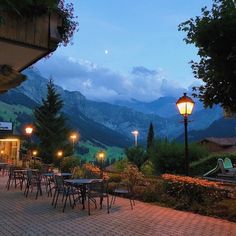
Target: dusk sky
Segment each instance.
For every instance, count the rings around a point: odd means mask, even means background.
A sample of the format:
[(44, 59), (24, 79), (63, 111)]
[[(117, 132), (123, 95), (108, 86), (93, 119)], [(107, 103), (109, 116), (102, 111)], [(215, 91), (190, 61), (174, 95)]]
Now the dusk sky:
[(200, 14), (203, 6), (210, 6), (212, 2), (211, 0), (135, 0), (79, 0), (69, 1), (74, 3), (75, 13), (78, 17), (79, 25), (79, 30), (75, 35), (73, 39), (73, 45), (58, 48), (56, 52), (49, 59), (41, 61), (35, 65), (40, 70), (41, 74), (47, 77), (52, 76), (56, 84), (60, 85), (64, 88), (70, 90), (78, 90), (88, 98), (98, 100), (108, 100), (134, 98), (143, 101), (151, 101), (163, 96), (171, 95), (176, 96), (181, 96), (185, 89), (197, 82), (194, 78), (189, 63), (190, 60), (197, 60), (197, 49), (192, 45), (186, 45), (183, 39), (186, 34), (178, 31), (178, 24)]

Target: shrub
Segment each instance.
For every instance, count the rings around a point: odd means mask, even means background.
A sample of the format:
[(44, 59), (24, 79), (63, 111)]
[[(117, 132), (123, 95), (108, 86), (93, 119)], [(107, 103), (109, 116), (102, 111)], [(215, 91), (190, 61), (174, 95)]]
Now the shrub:
[(146, 155), (145, 150), (141, 147), (140, 146), (136, 147), (126, 148), (125, 153), (127, 157), (127, 158), (131, 163), (135, 164), (138, 168), (139, 170), (143, 164), (144, 164), (146, 160), (147, 161), (148, 156)]
[(71, 172), (74, 167), (79, 166), (80, 162), (80, 159), (77, 157), (64, 157), (63, 160), (62, 160), (60, 165), (62, 173), (63, 172)]
[(200, 204), (206, 204), (216, 202), (228, 197), (229, 192), (226, 190), (221, 188), (219, 184), (215, 182), (212, 182), (205, 180), (197, 178), (188, 177), (184, 176), (179, 176), (167, 174), (165, 174), (161, 176), (164, 180), (164, 192), (169, 195), (177, 199), (182, 199), (186, 203), (187, 207), (191, 207), (191, 206), (194, 202)]
[[(166, 139), (164, 140), (157, 140), (154, 146), (154, 148), (152, 156), (152, 161), (154, 165), (155, 172), (158, 174), (165, 173), (181, 174), (185, 173), (184, 156), (184, 144), (178, 143), (176, 141), (172, 141), (170, 142)], [(203, 158), (207, 156), (208, 154), (207, 150), (199, 145), (194, 143), (193, 143), (189, 145), (189, 158), (190, 162), (198, 160)]]
[(154, 167), (152, 162), (150, 161), (146, 161), (141, 167), (141, 172), (146, 176), (150, 176), (154, 174)]
[(116, 161), (114, 164), (114, 167), (117, 172), (123, 172), (125, 168), (126, 168), (129, 163), (127, 159), (123, 159), (123, 160)]

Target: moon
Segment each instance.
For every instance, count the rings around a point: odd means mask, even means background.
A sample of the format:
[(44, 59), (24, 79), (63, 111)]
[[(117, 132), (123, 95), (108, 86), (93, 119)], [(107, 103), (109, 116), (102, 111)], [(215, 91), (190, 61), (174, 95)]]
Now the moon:
[(108, 54), (108, 50), (107, 49), (103, 52), (106, 54)]

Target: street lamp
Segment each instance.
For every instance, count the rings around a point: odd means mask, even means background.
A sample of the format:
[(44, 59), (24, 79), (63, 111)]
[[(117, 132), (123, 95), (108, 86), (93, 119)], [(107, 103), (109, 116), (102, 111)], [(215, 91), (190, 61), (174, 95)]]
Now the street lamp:
[(105, 152), (104, 151), (100, 151), (99, 153), (98, 151), (97, 158), (100, 163), (101, 169), (101, 177), (103, 177), (103, 165), (105, 157)]
[(33, 150), (32, 153), (32, 154), (34, 158), (34, 169), (35, 167), (35, 163), (36, 159), (35, 161), (36, 158), (37, 152), (38, 154), (37, 150)]
[(57, 156), (59, 160), (59, 168), (61, 171), (61, 161), (63, 157), (63, 151), (59, 150), (57, 153)]
[(31, 159), (32, 154), (31, 151), (31, 136), (33, 132), (33, 128), (32, 125), (27, 125), (25, 128), (25, 132), (28, 137), (28, 142), (29, 146), (28, 151), (28, 155), (30, 155), (29, 159)]
[(134, 145), (135, 143), (135, 147), (137, 147), (137, 138), (139, 134), (139, 131), (137, 130), (135, 130), (131, 132), (134, 136), (135, 141)]
[(75, 150), (75, 142), (76, 142), (78, 138), (78, 134), (77, 133), (72, 133), (70, 136), (71, 141), (72, 139), (73, 150), (73, 154)]
[(188, 116), (192, 114), (192, 112), (194, 105), (195, 104), (193, 100), (184, 93), (184, 96), (180, 97), (176, 103), (178, 109), (180, 114), (184, 117), (184, 121), (185, 139), (185, 168), (186, 174), (188, 177), (189, 173), (189, 165), (188, 148)]

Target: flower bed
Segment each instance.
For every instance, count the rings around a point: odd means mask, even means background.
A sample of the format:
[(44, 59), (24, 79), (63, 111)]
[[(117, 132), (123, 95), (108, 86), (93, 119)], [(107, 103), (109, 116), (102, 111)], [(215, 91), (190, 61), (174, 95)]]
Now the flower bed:
[(172, 175), (168, 174), (164, 174), (162, 177), (164, 181), (164, 192), (172, 197), (178, 199), (183, 200), (183, 204), (188, 208), (193, 204), (200, 204), (205, 205), (218, 202), (224, 199), (228, 198), (229, 192), (223, 188), (219, 184), (215, 182), (211, 182), (203, 179), (181, 176)]

